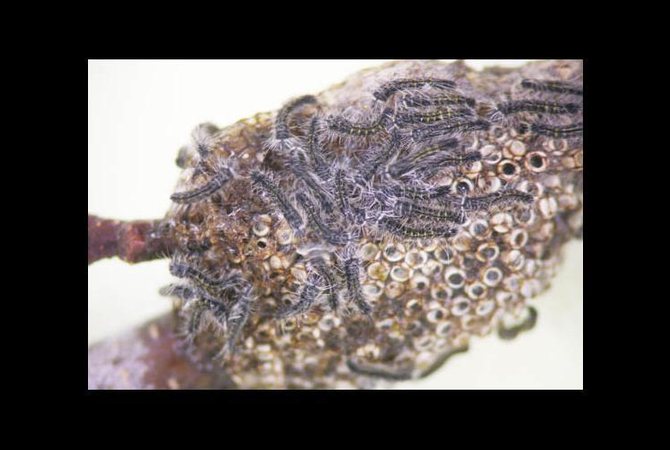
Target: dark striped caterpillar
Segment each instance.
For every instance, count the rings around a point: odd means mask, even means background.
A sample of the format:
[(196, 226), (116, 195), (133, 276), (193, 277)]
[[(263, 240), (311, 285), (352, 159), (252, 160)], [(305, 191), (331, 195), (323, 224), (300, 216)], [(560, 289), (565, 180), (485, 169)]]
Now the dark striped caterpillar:
[(419, 142), (435, 138), (446, 136), (451, 136), (468, 132), (489, 130), (490, 124), (488, 121), (481, 119), (476, 119), (472, 120), (462, 120), (451, 122), (439, 123), (435, 125), (418, 128), (412, 131), (412, 137), (415, 141)]
[(532, 123), (530, 127), (531, 131), (540, 135), (547, 136), (554, 138), (564, 138), (582, 134), (583, 130), (583, 124), (581, 123), (577, 123), (566, 125), (552, 125), (541, 123)]
[(414, 228), (404, 225), (395, 219), (385, 218), (381, 220), (381, 222), (385, 229), (398, 236), (411, 239), (421, 239), (437, 237), (451, 237), (455, 235), (458, 229), (454, 228), (433, 227), (429, 228)]
[(366, 137), (374, 135), (384, 130), (386, 124), (393, 110), (386, 108), (375, 121), (368, 125), (354, 123), (340, 116), (332, 116), (328, 117), (327, 121), (329, 129), (338, 133), (360, 137)]
[(521, 83), (522, 88), (538, 91), (545, 91), (558, 93), (562, 94), (583, 95), (583, 89), (570, 83), (556, 80), (523, 79)]
[(444, 109), (429, 113), (410, 113), (398, 115), (396, 118), (396, 123), (404, 125), (419, 124), (428, 124), (453, 119), (473, 116), (473, 112), (469, 109), (465, 108), (460, 108), (458, 109)]
[(217, 297), (223, 295), (225, 291), (230, 291), (239, 288), (244, 282), (240, 274), (235, 273), (229, 276), (218, 279), (214, 278), (193, 266), (183, 261), (173, 260), (170, 265), (170, 271), (172, 275), (181, 278), (186, 278), (190, 280), (199, 288), (211, 295)]
[(352, 208), (349, 201), (350, 191), (348, 180), (344, 169), (337, 169), (335, 175), (335, 187), (337, 195), (338, 203), (341, 212), (347, 221), (352, 220)]
[(429, 200), (445, 196), (451, 191), (451, 186), (441, 186), (434, 188), (424, 188), (414, 187), (398, 184), (384, 186), (381, 192), (390, 197), (401, 197), (413, 200)]
[(321, 282), (325, 287), (325, 293), (332, 311), (336, 313), (339, 309), (339, 304), (340, 302), (338, 290), (338, 283), (330, 269), (324, 260), (320, 258), (310, 261), (312, 267), (321, 278)]
[(203, 185), (186, 191), (173, 193), (170, 198), (175, 203), (187, 204), (197, 202), (206, 199), (222, 188), (229, 181), (233, 178), (233, 173), (227, 167), (222, 167), (214, 174), (208, 182)]
[(250, 176), (254, 184), (264, 193), (269, 196), (273, 203), (279, 208), (289, 225), (295, 230), (299, 230), (303, 224), (302, 219), (299, 214), (289, 201), (270, 178), (259, 171), (253, 171)]
[(252, 294), (250, 285), (247, 282), (236, 294), (236, 300), (231, 309), (226, 323), (228, 330), (227, 346), (223, 348), (219, 356), (222, 357), (234, 353), (235, 345), (252, 311), (252, 305), (256, 298)]
[(333, 212), (333, 206), (330, 199), (330, 195), (313, 177), (309, 169), (308, 163), (302, 151), (296, 149), (293, 153), (289, 165), (290, 169), (297, 178), (302, 181), (314, 197), (318, 199), (319, 203), (323, 207), (325, 212), (329, 214)]
[(504, 115), (509, 115), (521, 112), (527, 112), (549, 114), (555, 115), (566, 114), (574, 114), (580, 111), (581, 105), (574, 103), (566, 103), (531, 100), (514, 100), (497, 105), (497, 111)]
[(344, 245), (351, 239), (345, 231), (331, 229), (324, 224), (315, 205), (303, 193), (298, 193), (296, 197), (303, 210), (309, 215), (309, 222), (312, 227), (324, 240), (333, 245)]
[(275, 138), (278, 140), (285, 140), (289, 138), (290, 134), (288, 123), (289, 116), (298, 107), (308, 104), (313, 104), (317, 103), (317, 99), (312, 95), (306, 95), (297, 98), (289, 102), (282, 107), (277, 114), (275, 125)]
[(362, 165), (358, 170), (358, 178), (363, 181), (368, 180), (378, 172), (380, 167), (390, 160), (395, 155), (401, 143), (399, 133), (394, 133), (392, 136), (390, 141), (387, 146), (362, 164)]
[(344, 262), (344, 277), (346, 281), (347, 289), (347, 297), (348, 303), (355, 305), (362, 314), (369, 315), (372, 311), (372, 309), (365, 299), (360, 282), (360, 261), (354, 256), (349, 256)]
[(309, 310), (314, 303), (320, 291), (318, 285), (318, 278), (313, 274), (311, 274), (301, 288), (298, 301), (286, 308), (278, 314), (278, 318), (284, 319), (293, 316), (304, 313)]
[(530, 306), (527, 309), (528, 316), (521, 324), (508, 328), (501, 326), (498, 331), (499, 338), (506, 340), (510, 340), (515, 338), (522, 332), (527, 331), (533, 329), (536, 324), (538, 315), (537, 311), (534, 307)]
[(437, 106), (460, 105), (466, 105), (472, 108), (476, 105), (476, 100), (473, 98), (453, 94), (454, 95), (427, 96), (423, 95), (408, 96), (403, 99), (403, 104), (407, 107), (418, 107)]
[(322, 152), (322, 149), (319, 144), (317, 129), (319, 121), (317, 117), (313, 117), (310, 123), (310, 127), (308, 133), (307, 144), (306, 146), (316, 173), (319, 178), (324, 181), (328, 180), (330, 177), (330, 168)]
[(438, 171), (446, 167), (459, 166), (482, 160), (481, 152), (477, 151), (461, 154), (451, 154), (450, 152), (436, 151), (431, 154), (424, 154), (418, 162), (406, 161), (402, 161), (395, 164), (389, 168), (389, 174), (395, 178), (399, 177), (411, 171), (417, 172), (422, 179), (429, 179)]
[(511, 190), (499, 191), (485, 196), (473, 197), (467, 197), (464, 199), (456, 197), (444, 197), (443, 201), (452, 205), (461, 207), (468, 211), (488, 210), (494, 207), (508, 207), (520, 204), (528, 204), (532, 203), (534, 199), (532, 195), (525, 192)]
[(414, 79), (406, 78), (391, 81), (384, 84), (374, 91), (373, 96), (378, 100), (385, 101), (398, 91), (410, 89), (420, 89), (426, 87), (438, 89), (445, 89), (450, 90), (456, 88), (456, 83), (450, 80), (431, 78), (418, 78)]
[(436, 209), (410, 202), (400, 201), (396, 206), (396, 211), (400, 216), (407, 217), (415, 217), (441, 220), (458, 224), (463, 224), (466, 219), (460, 210), (458, 211), (443, 209)]

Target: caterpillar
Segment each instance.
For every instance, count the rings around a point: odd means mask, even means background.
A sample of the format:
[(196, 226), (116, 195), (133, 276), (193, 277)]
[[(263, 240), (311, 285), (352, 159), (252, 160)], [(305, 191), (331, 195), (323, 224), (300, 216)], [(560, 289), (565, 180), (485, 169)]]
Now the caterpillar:
[(427, 152), (422, 154), (420, 159), (416, 162), (409, 160), (402, 161), (389, 168), (389, 173), (392, 177), (397, 178), (402, 176), (409, 172), (416, 171), (422, 179), (430, 179), (435, 173), (443, 168), (463, 165), (481, 160), (482, 156), (479, 151), (475, 151), (463, 154), (452, 154), (448, 152), (438, 150), (434, 150), (429, 153)]
[(532, 203), (534, 199), (532, 195), (525, 192), (509, 189), (511, 190), (499, 191), (488, 195), (477, 197), (465, 197), (463, 200), (455, 197), (445, 197), (443, 201), (454, 206), (458, 205), (468, 211), (488, 210), (494, 207), (507, 207), (519, 204), (528, 204)]
[(424, 206), (409, 202), (400, 201), (396, 206), (396, 211), (400, 216), (407, 217), (414, 217), (416, 216), (425, 218), (442, 220), (459, 224), (463, 224), (466, 219), (461, 211), (457, 212), (445, 209), (437, 209)]
[(574, 85), (567, 82), (551, 80), (524, 79), (521, 83), (522, 88), (538, 91), (546, 91), (564, 94), (569, 94), (581, 96), (583, 95), (583, 88)]
[(322, 150), (319, 144), (317, 131), (318, 129), (318, 119), (315, 115), (311, 121), (309, 131), (308, 130), (307, 146), (306, 146), (313, 164), (317, 175), (321, 180), (326, 181), (330, 178), (330, 168), (323, 155)]
[(411, 155), (398, 160), (388, 168), (388, 173), (394, 178), (398, 178), (408, 172), (412, 171), (418, 166), (418, 162), (439, 152), (447, 151), (456, 147), (459, 141), (453, 137), (438, 144), (426, 147)]
[(214, 143), (213, 135), (219, 130), (213, 124), (205, 123), (197, 126), (191, 133), (192, 144), (195, 149), (202, 159), (208, 158), (212, 151)]
[(194, 203), (209, 197), (222, 188), (229, 181), (233, 178), (233, 174), (230, 169), (223, 167), (218, 170), (206, 184), (186, 191), (174, 193), (170, 197), (173, 202), (183, 204), (187, 204)]
[(330, 307), (333, 312), (337, 312), (339, 308), (339, 302), (340, 302), (338, 290), (337, 291), (338, 284), (333, 274), (323, 259), (319, 258), (311, 262), (311, 265), (321, 278), (323, 284), (325, 284), (325, 291)]
[(535, 325), (537, 321), (537, 312), (535, 308), (530, 305), (527, 309), (528, 313), (528, 317), (520, 324), (516, 326), (508, 328), (501, 326), (498, 331), (498, 334), (501, 339), (508, 340), (514, 339), (517, 335), (524, 331), (531, 330)]
[(222, 328), (225, 326), (227, 315), (227, 311), (224, 305), (220, 302), (215, 301), (208, 298), (202, 297), (196, 299), (193, 303), (189, 305), (190, 315), (187, 324), (187, 334), (189, 339), (193, 340), (199, 331), (203, 314), (208, 311), (211, 312), (215, 319), (218, 326)]
[(326, 213), (333, 213), (333, 206), (330, 199), (330, 195), (312, 176), (308, 170), (308, 165), (304, 155), (301, 150), (295, 149), (292, 156), (289, 166), (295, 177), (302, 181), (309, 190), (318, 200), (320, 204), (324, 209)]
[(484, 131), (490, 129), (490, 124), (487, 120), (480, 119), (474, 120), (467, 120), (451, 122), (441, 123), (434, 125), (416, 129), (412, 131), (412, 138), (418, 142), (440, 137), (453, 135), (475, 131)]
[(406, 369), (404, 370), (395, 371), (382, 367), (370, 365), (363, 365), (356, 362), (352, 359), (348, 359), (346, 364), (350, 371), (363, 375), (395, 381), (404, 381), (412, 379), (412, 372)]
[(442, 228), (438, 227), (434, 228), (414, 228), (401, 224), (398, 220), (387, 218), (381, 220), (382, 225), (391, 233), (404, 238), (415, 239), (420, 239), (438, 237), (451, 237), (455, 235), (458, 229), (453, 228)]
[(251, 293), (251, 287), (247, 284), (236, 296), (236, 301), (232, 307), (227, 321), (227, 325), (229, 330), (229, 336), (227, 342), (227, 347), (222, 350), (220, 356), (225, 356), (226, 352), (232, 355), (234, 352), (235, 345), (242, 330), (250, 315), (255, 298)]
[(393, 109), (386, 108), (375, 121), (368, 125), (354, 123), (340, 116), (329, 116), (327, 120), (328, 128), (338, 133), (360, 137), (366, 137), (374, 135), (384, 130), (385, 129), (385, 125), (389, 119)]
[(450, 90), (456, 87), (456, 83), (450, 80), (433, 78), (405, 78), (401, 79), (398, 79), (385, 83), (372, 93), (376, 100), (385, 101), (398, 91), (410, 89), (418, 89), (428, 87), (437, 89)]
[(278, 140), (285, 140), (289, 138), (290, 134), (288, 123), (288, 119), (291, 113), (297, 108), (304, 105), (317, 103), (317, 99), (312, 95), (306, 95), (297, 98), (289, 102), (282, 107), (277, 114), (275, 125), (275, 138)]
[(213, 296), (218, 296), (223, 295), (224, 291), (237, 289), (243, 283), (243, 279), (240, 274), (234, 273), (228, 276), (217, 279), (212, 277), (204, 272), (185, 262), (176, 259), (170, 262), (170, 273), (179, 278), (187, 278), (197, 285), (202, 290)]
[(277, 186), (270, 178), (259, 171), (253, 171), (250, 176), (256, 186), (268, 195), (269, 195), (273, 202), (281, 211), (285, 219), (294, 230), (298, 230), (302, 228), (303, 224), (302, 219), (299, 214), (291, 204), (288, 199), (284, 196)]
[(532, 123), (531, 128), (532, 132), (545, 136), (559, 139), (569, 137), (583, 133), (583, 124), (580, 122), (567, 125), (552, 125), (541, 123)]
[(319, 293), (318, 280), (312, 273), (300, 290), (299, 300), (295, 303), (286, 308), (278, 314), (278, 318), (283, 319), (304, 313), (313, 305)]
[(406, 107), (419, 107), (436, 106), (459, 105), (466, 105), (474, 109), (477, 101), (473, 98), (452, 94), (454, 95), (442, 96), (422, 96), (418, 95), (405, 97), (402, 101)]
[(365, 181), (368, 180), (377, 173), (380, 167), (385, 163), (391, 159), (398, 149), (400, 145), (400, 133), (394, 132), (389, 143), (388, 144), (385, 149), (379, 152), (369, 160), (362, 165), (362, 166), (358, 171), (358, 178)]
[(401, 114), (396, 117), (396, 123), (404, 125), (419, 124), (427, 124), (458, 118), (469, 117), (473, 116), (473, 112), (466, 108), (460, 108), (458, 109), (444, 109), (429, 113), (413, 113)]
[(438, 171), (446, 167), (460, 166), (479, 161), (483, 158), (479, 151), (474, 151), (459, 155), (450, 155), (438, 154), (426, 159), (418, 166), (417, 170), (424, 179), (430, 179)]
[(424, 188), (414, 187), (397, 184), (384, 186), (382, 189), (382, 193), (389, 197), (401, 197), (408, 198), (412, 200), (430, 200), (447, 195), (451, 190), (451, 186), (441, 186), (434, 188)]
[(335, 175), (335, 188), (337, 193), (338, 203), (340, 210), (342, 214), (345, 218), (345, 220), (350, 220), (352, 211), (351, 210), (351, 206), (349, 200), (350, 193), (348, 183), (344, 169), (337, 169)]
[(346, 232), (338, 230), (334, 230), (329, 228), (323, 223), (315, 206), (304, 194), (298, 193), (296, 197), (299, 203), (308, 215), (313, 229), (325, 240), (332, 245), (345, 245), (350, 239)]
[(349, 303), (353, 303), (363, 315), (370, 315), (372, 311), (372, 307), (366, 301), (360, 285), (360, 261), (355, 257), (350, 255), (344, 262), (344, 275), (347, 287), (347, 299)]
[(179, 298), (184, 301), (192, 300), (196, 296), (194, 289), (186, 285), (176, 284), (171, 284), (163, 287), (159, 290), (159, 294), (163, 296), (174, 296)]
[(556, 115), (565, 114), (574, 114), (580, 111), (581, 105), (574, 103), (566, 103), (552, 102), (533, 100), (516, 100), (497, 104), (497, 111), (504, 115), (509, 115), (521, 112), (526, 112), (550, 114)]

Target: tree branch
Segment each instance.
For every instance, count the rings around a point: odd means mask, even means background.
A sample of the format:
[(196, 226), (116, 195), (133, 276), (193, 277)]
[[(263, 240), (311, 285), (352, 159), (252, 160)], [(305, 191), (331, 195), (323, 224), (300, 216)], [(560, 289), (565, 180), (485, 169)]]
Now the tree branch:
[(164, 220), (142, 221), (121, 221), (104, 219), (88, 214), (88, 265), (98, 260), (116, 256), (129, 263), (134, 263), (166, 257), (176, 245), (164, 231)]

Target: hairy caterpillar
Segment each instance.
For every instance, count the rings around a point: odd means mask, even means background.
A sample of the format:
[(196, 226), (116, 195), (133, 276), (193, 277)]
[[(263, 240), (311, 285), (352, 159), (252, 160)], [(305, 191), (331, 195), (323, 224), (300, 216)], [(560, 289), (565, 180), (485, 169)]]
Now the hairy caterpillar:
[(185, 204), (192, 203), (202, 200), (212, 195), (219, 190), (229, 181), (233, 178), (233, 173), (227, 168), (223, 167), (216, 172), (208, 182), (201, 186), (186, 191), (173, 193), (170, 198), (173, 202)]
[(418, 142), (424, 141), (430, 139), (475, 131), (484, 131), (489, 129), (490, 125), (488, 121), (481, 119), (476, 119), (474, 120), (463, 120), (451, 122), (441, 123), (434, 125), (416, 129), (412, 131), (412, 138)]
[(235, 289), (243, 283), (243, 278), (238, 274), (234, 274), (228, 277), (224, 277), (219, 279), (214, 278), (189, 264), (178, 260), (173, 260), (170, 265), (170, 270), (171, 274), (179, 278), (187, 278), (195, 283), (201, 289), (213, 296), (218, 296), (227, 290)]
[(466, 105), (472, 108), (476, 105), (476, 100), (473, 98), (472, 98), (455, 94), (451, 95), (430, 96), (422, 95), (407, 96), (402, 100), (404, 105), (408, 107), (446, 106), (451, 105)]
[(365, 299), (360, 283), (360, 264), (359, 259), (353, 256), (349, 256), (344, 262), (344, 275), (347, 287), (347, 299), (349, 303), (353, 303), (359, 310), (362, 314), (367, 315), (371, 314), (372, 309)]
[(299, 300), (279, 313), (278, 317), (283, 319), (300, 314), (305, 313), (314, 303), (319, 293), (318, 280), (314, 275), (311, 275), (302, 287), (299, 294)]
[(450, 237), (455, 235), (457, 231), (455, 228), (445, 228), (441, 227), (425, 228), (414, 228), (404, 225), (395, 219), (385, 218), (381, 222), (382, 224), (388, 231), (401, 237), (415, 239), (422, 239), (436, 237)]
[(564, 94), (583, 95), (583, 89), (570, 83), (556, 80), (523, 79), (521, 83), (522, 88), (538, 91), (546, 91)]
[(252, 306), (254, 299), (253, 295), (251, 293), (251, 287), (247, 285), (236, 295), (236, 301), (232, 307), (227, 320), (227, 324), (229, 331), (229, 335), (227, 341), (227, 345), (220, 354), (222, 356), (233, 353), (239, 336), (252, 311)]
[(402, 197), (414, 200), (430, 200), (447, 195), (451, 190), (451, 186), (441, 186), (434, 188), (422, 188), (396, 184), (385, 186), (381, 191), (390, 197)]
[(318, 141), (318, 124), (319, 120), (316, 116), (311, 119), (310, 126), (308, 133), (307, 144), (307, 148), (316, 173), (322, 181), (327, 181), (330, 177), (330, 169), (325, 159)]
[(413, 113), (401, 114), (396, 117), (396, 123), (404, 125), (419, 124), (428, 124), (453, 119), (473, 116), (473, 112), (466, 108), (462, 108), (458, 109), (443, 109), (429, 113)]
[(303, 227), (302, 219), (299, 214), (280, 190), (276, 184), (267, 176), (258, 171), (251, 172), (251, 178), (256, 185), (271, 198), (273, 202), (281, 211), (284, 217), (295, 231)]
[(454, 197), (446, 197), (442, 200), (446, 203), (449, 203), (453, 206), (460, 206), (469, 211), (487, 210), (496, 207), (507, 207), (519, 204), (530, 204), (534, 200), (532, 195), (521, 191), (511, 189), (504, 191), (498, 191), (492, 194), (478, 197), (466, 197), (461, 199)]
[(297, 199), (299, 203), (308, 215), (313, 229), (325, 240), (333, 245), (345, 245), (350, 239), (347, 233), (339, 230), (331, 229), (325, 225), (319, 216), (316, 206), (306, 196), (301, 193), (297, 193)]
[(455, 88), (456, 84), (451, 80), (431, 78), (418, 78), (414, 79), (397, 79), (384, 84), (373, 93), (373, 96), (378, 100), (385, 101), (398, 91), (410, 89), (418, 89), (428, 87), (438, 89), (445, 89), (450, 90)]
[(327, 118), (328, 127), (335, 132), (360, 137), (366, 137), (374, 135), (384, 130), (385, 125), (389, 119), (392, 110), (387, 108), (380, 115), (375, 121), (368, 125), (364, 124), (354, 123), (340, 116), (331, 116)]
[(555, 138), (563, 138), (581, 134), (583, 131), (583, 123), (577, 123), (566, 125), (552, 125), (541, 123), (531, 123), (531, 129), (534, 133)]
[(497, 111), (504, 115), (514, 114), (520, 112), (526, 112), (550, 114), (558, 115), (563, 114), (575, 114), (581, 109), (581, 105), (574, 103), (568, 103), (552, 102), (533, 100), (516, 100), (503, 103), (497, 104)]
[(346, 220), (350, 220), (352, 212), (349, 200), (350, 193), (349, 184), (346, 174), (344, 169), (338, 168), (335, 173), (335, 186), (337, 194), (338, 204), (341, 212)]
[(397, 204), (397, 213), (404, 217), (416, 217), (414, 216), (432, 218), (460, 224), (465, 223), (465, 217), (460, 211), (458, 212), (451, 210), (437, 209), (424, 206), (409, 202), (404, 202), (402, 201)]
[(339, 306), (340, 302), (338, 290), (338, 284), (332, 272), (325, 262), (320, 257), (314, 261), (310, 261), (312, 266), (316, 272), (321, 278), (322, 283), (325, 287), (325, 291), (331, 310), (335, 312), (339, 311)]
[(277, 115), (275, 126), (275, 138), (278, 140), (285, 140), (289, 138), (290, 134), (288, 123), (288, 119), (291, 113), (297, 108), (304, 105), (317, 103), (316, 97), (310, 95), (306, 95), (297, 98), (289, 102), (280, 109)]
[(370, 159), (363, 163), (362, 167), (359, 170), (358, 178), (362, 180), (368, 180), (377, 173), (380, 167), (391, 159), (398, 149), (400, 145), (400, 135), (395, 132), (392, 136), (390, 141), (386, 148), (380, 151)]
[(397, 178), (417, 168), (422, 160), (443, 151), (448, 151), (456, 147), (459, 142), (457, 139), (451, 138), (435, 145), (426, 147), (413, 154), (398, 160), (392, 165), (389, 167), (388, 172), (393, 178)]
[(329, 214), (333, 212), (333, 206), (330, 199), (330, 194), (313, 178), (311, 173), (308, 170), (308, 164), (303, 153), (299, 150), (295, 150), (289, 165), (293, 173), (298, 179), (302, 181), (309, 190), (318, 200), (325, 212)]

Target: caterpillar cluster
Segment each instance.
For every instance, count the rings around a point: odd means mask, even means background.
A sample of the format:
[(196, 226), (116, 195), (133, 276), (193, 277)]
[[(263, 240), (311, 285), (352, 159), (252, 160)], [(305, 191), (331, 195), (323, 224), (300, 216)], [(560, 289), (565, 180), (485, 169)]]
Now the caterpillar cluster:
[(167, 294), (178, 297), (182, 302), (181, 309), (186, 315), (186, 323), (182, 331), (187, 341), (193, 341), (198, 333), (202, 330), (207, 323), (204, 319), (209, 319), (219, 334), (226, 335), (226, 345), (217, 356), (225, 356), (234, 352), (237, 340), (251, 312), (254, 298), (251, 292), (251, 285), (240, 273), (234, 271), (221, 277), (208, 273), (200, 268), (195, 264), (178, 256), (174, 258), (170, 265), (170, 271), (173, 276), (186, 280), (187, 284), (173, 285), (166, 290)]
[[(216, 229), (207, 236), (213, 240), (235, 235), (247, 240), (241, 227), (229, 230), (211, 223), (200, 211), (189, 216), (190, 206), (209, 201), (208, 209), (236, 214), (235, 206), (244, 200), (263, 206), (268, 216), (285, 224), (287, 237), (275, 245), (296, 245), (298, 262), (304, 263), (304, 275), (291, 277), (276, 296), (283, 299), (270, 307), (256, 308), (263, 287), (253, 279), (260, 272), (251, 266), (243, 271), (217, 267), (203, 256), (200, 260), (178, 252), (172, 259), (171, 273), (185, 282), (165, 291), (181, 299), (180, 309), (184, 323), (183, 330), (190, 343), (210, 324), (226, 342), (218, 355), (228, 357), (241, 342), (245, 323), (257, 312), (287, 327), (317, 311), (338, 317), (371, 318), (376, 308), (360, 282), (368, 266), (361, 256), (358, 242), (364, 237), (374, 242), (398, 242), (410, 248), (430, 238), (451, 244), (464, 231), (474, 236), (478, 234), (477, 219), (483, 215), (503, 217), (493, 227), (503, 231), (510, 214), (521, 217), (540, 199), (534, 184), (524, 182), (523, 174), (534, 174), (555, 163), (539, 150), (526, 155), (522, 163), (514, 148), (506, 149), (502, 156), (478, 145), (479, 139), (493, 141), (499, 128), (515, 130), (518, 139), (528, 142), (539, 139), (568, 139), (581, 137), (581, 88), (575, 84), (549, 80), (519, 79), (508, 97), (491, 108), (489, 99), (479, 99), (454, 79), (434, 77), (400, 78), (378, 84), (369, 91), (369, 98), (353, 107), (335, 110), (319, 96), (306, 95), (289, 101), (275, 115), (257, 162), (218, 156), (212, 148), (220, 144), (204, 128), (195, 133), (189, 152), (180, 155), (180, 166), (190, 168), (191, 188), (174, 193), (171, 198), (190, 220)], [(394, 376), (350, 357), (345, 364), (352, 372), (392, 379), (408, 379), (411, 373), (404, 369)], [(502, 279), (501, 269), (493, 268), (488, 275), (490, 280)], [(267, 232), (260, 224), (258, 248)], [(492, 256), (481, 249), (483, 261)], [(241, 191), (249, 193), (249, 198), (238, 198)], [(177, 223), (183, 229), (193, 224)]]
[(554, 80), (522, 79), (518, 86), (515, 98), (498, 103), (488, 116), (492, 122), (502, 122), (515, 126), (519, 134), (529, 134), (537, 137), (542, 136), (558, 139), (573, 139), (580, 143), (583, 130), (583, 125), (581, 119), (575, 120), (582, 113), (583, 89), (579, 83)]

